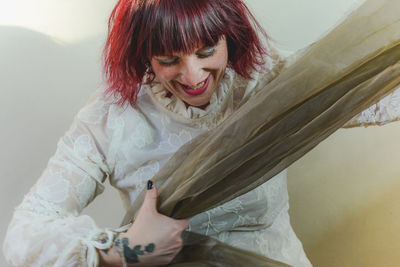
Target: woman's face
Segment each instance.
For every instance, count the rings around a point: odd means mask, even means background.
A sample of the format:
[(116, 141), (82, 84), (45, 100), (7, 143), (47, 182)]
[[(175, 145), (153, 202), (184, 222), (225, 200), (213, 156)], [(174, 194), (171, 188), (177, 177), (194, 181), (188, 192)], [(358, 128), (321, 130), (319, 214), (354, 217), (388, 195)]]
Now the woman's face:
[(151, 60), (151, 65), (156, 77), (164, 86), (169, 91), (184, 102), (189, 105), (200, 107), (204, 106), (209, 103), (211, 97), (220, 81), (224, 75), (228, 60), (228, 52), (225, 38), (221, 38), (215, 47), (199, 47), (191, 54), (177, 54), (158, 56), (154, 56)]

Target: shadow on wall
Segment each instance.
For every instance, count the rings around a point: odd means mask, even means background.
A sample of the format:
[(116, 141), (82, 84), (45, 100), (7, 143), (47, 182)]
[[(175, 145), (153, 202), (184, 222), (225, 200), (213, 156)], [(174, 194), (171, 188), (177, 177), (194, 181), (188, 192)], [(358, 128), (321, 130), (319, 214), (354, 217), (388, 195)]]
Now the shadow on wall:
[[(103, 85), (101, 67), (101, 51), (104, 41), (102, 36), (96, 37), (77, 44), (62, 44), (43, 34), (18, 27), (0, 26), (0, 123), (1, 127), (0, 136), (1, 187), (0, 198), (0, 205), (2, 212), (0, 240), (4, 240), (5, 232), (14, 208), (22, 201), (23, 196), (36, 181), (45, 167), (50, 156), (54, 154), (58, 140), (69, 127), (74, 116), (87, 100), (92, 92)], [(2, 255), (0, 259), (0, 266), (7, 266)]]
[[(101, 47), (102, 41), (97, 39), (74, 45), (65, 45), (57, 43), (49, 37), (42, 34), (21, 28), (2, 26), (0, 30), (0, 86), (1, 94), (0, 105), (1, 109), (0, 122), (2, 126), (0, 144), (3, 149), (0, 153), (0, 159), (3, 165), (2, 172), (7, 179), (1, 179), (7, 186), (24, 181), (29, 177), (41, 174), (36, 169), (39, 164), (41, 169), (44, 167), (48, 157), (54, 152), (56, 142), (61, 135), (68, 127), (74, 115), (86, 101), (91, 92), (101, 85), (100, 56), (100, 49), (92, 49)], [(6, 190), (10, 193), (15, 191)]]

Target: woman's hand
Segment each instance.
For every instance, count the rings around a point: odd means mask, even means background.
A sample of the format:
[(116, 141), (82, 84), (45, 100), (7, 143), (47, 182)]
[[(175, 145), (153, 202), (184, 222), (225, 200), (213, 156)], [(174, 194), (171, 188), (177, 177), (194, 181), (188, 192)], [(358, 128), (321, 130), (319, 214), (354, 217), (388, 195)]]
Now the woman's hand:
[[(176, 220), (158, 213), (157, 208), (157, 200), (158, 194), (157, 189), (149, 180), (148, 189), (143, 204), (131, 228), (125, 233), (121, 235), (122, 245), (124, 252), (125, 259), (128, 264), (137, 262), (147, 266), (156, 266), (169, 264), (181, 249), (183, 244), (181, 236), (182, 232), (189, 226), (189, 220)], [(134, 266), (140, 266), (138, 264)]]
[[(116, 237), (111, 253), (105, 255), (101, 252), (102, 259), (101, 263), (107, 263), (106, 257), (114, 255), (112, 262), (118, 262), (115, 258), (116, 253), (125, 258), (125, 262), (130, 266), (155, 266), (164, 265), (170, 263), (174, 257), (178, 254), (182, 247), (183, 243), (181, 236), (182, 232), (189, 226), (189, 220), (176, 220), (158, 213), (157, 208), (157, 198), (158, 194), (157, 189), (150, 180), (144, 201), (133, 224), (126, 233), (122, 233)], [(122, 259), (119, 259), (119, 263), (122, 263)]]

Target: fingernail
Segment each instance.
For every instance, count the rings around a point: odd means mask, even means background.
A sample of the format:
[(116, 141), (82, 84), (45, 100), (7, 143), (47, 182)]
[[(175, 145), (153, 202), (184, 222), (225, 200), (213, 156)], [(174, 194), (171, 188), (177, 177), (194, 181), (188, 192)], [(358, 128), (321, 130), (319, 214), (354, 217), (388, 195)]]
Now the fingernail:
[(149, 190), (153, 189), (153, 182), (150, 180), (148, 180), (147, 185), (147, 190)]

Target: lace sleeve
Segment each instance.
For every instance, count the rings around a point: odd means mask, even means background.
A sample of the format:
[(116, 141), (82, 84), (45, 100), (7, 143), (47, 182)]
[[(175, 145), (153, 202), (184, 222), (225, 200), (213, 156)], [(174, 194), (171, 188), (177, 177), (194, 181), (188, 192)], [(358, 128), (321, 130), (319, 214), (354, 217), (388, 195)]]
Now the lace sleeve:
[[(120, 131), (116, 120), (111, 119), (105, 103), (95, 96), (75, 119), (70, 129), (59, 141), (55, 155), (49, 160), (48, 165), (38, 181), (24, 198), (23, 202), (16, 208), (11, 222), (9, 226), (3, 246), (4, 253), (8, 261), (15, 266), (97, 266), (98, 260), (96, 248), (103, 249), (110, 247), (112, 242), (112, 231), (98, 228), (91, 217), (79, 214), (104, 188), (102, 184), (112, 170), (112, 154)], [(104, 238), (105, 233), (109, 238)]]
[(377, 103), (366, 109), (352, 119), (344, 125), (344, 128), (349, 128), (354, 127), (376, 125), (382, 125), (391, 122), (400, 120), (400, 88), (397, 88), (396, 90), (387, 96), (382, 99)]

